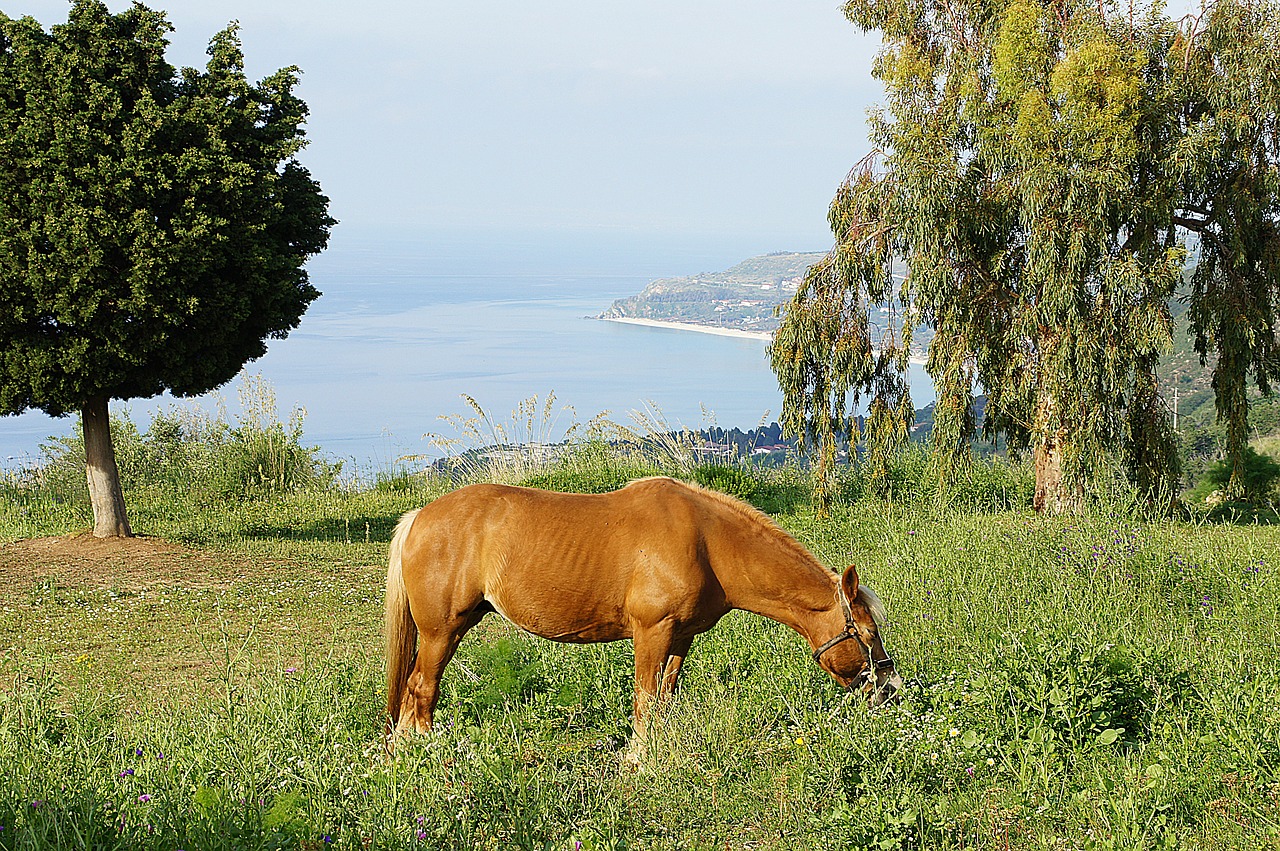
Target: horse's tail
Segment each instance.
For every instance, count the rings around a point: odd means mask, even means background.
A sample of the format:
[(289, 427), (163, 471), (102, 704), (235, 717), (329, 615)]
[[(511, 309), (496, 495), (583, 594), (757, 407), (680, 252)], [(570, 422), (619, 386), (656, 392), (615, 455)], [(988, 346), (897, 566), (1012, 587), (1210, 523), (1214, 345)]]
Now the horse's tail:
[(402, 550), (410, 529), (420, 509), (402, 515), (390, 542), (385, 601), (385, 625), (389, 732), (393, 732), (398, 721), (403, 693), (414, 662), (418, 631), (409, 609), (408, 596), (402, 573)]

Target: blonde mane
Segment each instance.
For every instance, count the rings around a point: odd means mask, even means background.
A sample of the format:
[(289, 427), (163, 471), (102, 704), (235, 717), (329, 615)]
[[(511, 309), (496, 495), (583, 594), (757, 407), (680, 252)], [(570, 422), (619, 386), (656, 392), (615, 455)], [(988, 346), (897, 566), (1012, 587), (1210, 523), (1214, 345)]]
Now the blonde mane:
[[(656, 476), (632, 480), (627, 487), (647, 482), (662, 481), (674, 483), (728, 508), (744, 519), (751, 521), (770, 537), (782, 545), (802, 561), (826, 576), (834, 579), (839, 594), (839, 574), (827, 568), (805, 547), (768, 515), (748, 503), (722, 492), (693, 483), (662, 476)], [(883, 629), (888, 620), (883, 602), (869, 586), (859, 583), (857, 597), (865, 605), (879, 629)]]
[(733, 511), (740, 517), (753, 523), (766, 535), (787, 549), (801, 561), (826, 576), (838, 578), (836, 574), (824, 565), (805, 547), (768, 515), (748, 503), (722, 492), (693, 483), (661, 476), (633, 480), (627, 487), (647, 482), (662, 481), (670, 482), (709, 499)]
[(887, 616), (883, 603), (875, 592), (869, 587), (860, 583), (858, 587), (858, 596), (866, 606), (876, 624), (878, 629), (884, 630), (887, 620)]

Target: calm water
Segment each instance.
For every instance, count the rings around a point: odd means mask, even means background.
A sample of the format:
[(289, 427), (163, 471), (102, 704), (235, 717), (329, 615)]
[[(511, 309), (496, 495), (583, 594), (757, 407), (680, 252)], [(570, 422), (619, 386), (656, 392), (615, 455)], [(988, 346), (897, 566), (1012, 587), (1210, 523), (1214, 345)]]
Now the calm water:
[[(639, 258), (541, 258), (519, 262), (488, 262), (489, 274), (471, 274), (462, 258), (416, 244), (337, 243), (311, 265), (311, 277), (323, 294), (289, 338), (272, 343), (266, 356), (246, 368), (274, 385), (282, 417), (297, 405), (306, 409), (306, 440), (363, 468), (381, 468), (403, 454), (434, 453), (424, 433), (456, 434), (440, 416), (471, 413), (459, 395), (470, 394), (496, 419), (504, 422), (521, 399), (554, 392), (559, 405), (572, 405), (580, 422), (606, 410), (615, 421), (629, 422), (629, 413), (652, 405), (674, 426), (722, 425), (749, 428), (778, 416), (782, 400), (767, 362), (764, 341), (643, 327), (586, 319), (662, 274), (689, 274), (726, 267), (746, 256), (675, 256), (666, 267)], [(33, 412), (0, 420), (0, 463), (34, 455), (45, 437), (70, 432), (71, 422)], [(154, 410), (193, 403), (163, 398), (112, 404), (115, 411), (126, 409), (144, 429)], [(913, 378), (913, 399), (919, 407), (932, 399), (932, 386), (921, 370)], [(221, 390), (231, 414), (236, 412), (236, 381)], [(548, 275), (546, 268), (558, 265), (582, 272)], [(556, 423), (563, 430), (575, 417), (563, 412)], [(217, 399), (203, 396), (197, 403), (212, 410)], [(617, 274), (615, 269), (629, 265), (637, 274)]]

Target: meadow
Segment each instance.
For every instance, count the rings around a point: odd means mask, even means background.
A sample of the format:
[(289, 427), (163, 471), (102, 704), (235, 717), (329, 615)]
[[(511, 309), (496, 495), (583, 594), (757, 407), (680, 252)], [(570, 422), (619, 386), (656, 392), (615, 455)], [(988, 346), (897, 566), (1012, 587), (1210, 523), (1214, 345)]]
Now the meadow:
[[(1047, 519), (1029, 511), (1029, 470), (1003, 460), (976, 464), (961, 492), (942, 502), (924, 486), (927, 457), (904, 454), (890, 499), (868, 495), (852, 472), (830, 517), (810, 509), (804, 470), (700, 465), (673, 452), (643, 455), (586, 438), (560, 458), (467, 469), (452, 477), (401, 470), (347, 479), (299, 447), (300, 429), (272, 423), (235, 426), (161, 419), (144, 434), (119, 426), (135, 541), (99, 542), (87, 536), (88, 510), (67, 452), (0, 485), (0, 848), (274, 849), (278, 848), (683, 849), (999, 849), (1280, 848), (1280, 527), (1140, 518), (1118, 493), (1100, 497), (1083, 515)], [(524, 635), (493, 615), (469, 635), (447, 673), (435, 731), (384, 757), (381, 604), (387, 542), (397, 517), (467, 480), (491, 478), (596, 492), (657, 472), (733, 492), (762, 508), (834, 570), (852, 562), (889, 608), (886, 642), (908, 684), (900, 704), (872, 712), (813, 665), (807, 645), (784, 626), (736, 612), (693, 644), (680, 693), (661, 716), (638, 768), (622, 760), (630, 727), (630, 644), (563, 646)]]

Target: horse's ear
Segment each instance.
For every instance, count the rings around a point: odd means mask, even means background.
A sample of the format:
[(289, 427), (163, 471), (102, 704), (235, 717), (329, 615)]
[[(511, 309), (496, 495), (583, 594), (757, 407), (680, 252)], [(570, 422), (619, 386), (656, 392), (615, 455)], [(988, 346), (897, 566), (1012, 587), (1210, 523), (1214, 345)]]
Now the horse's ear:
[(841, 577), (842, 590), (849, 601), (856, 599), (859, 585), (859, 581), (857, 571), (855, 565), (850, 565), (846, 569)]

